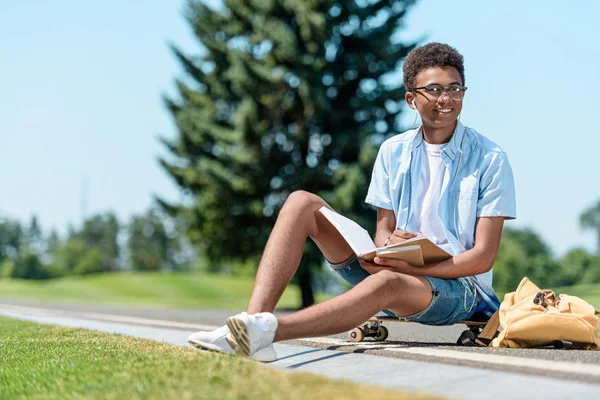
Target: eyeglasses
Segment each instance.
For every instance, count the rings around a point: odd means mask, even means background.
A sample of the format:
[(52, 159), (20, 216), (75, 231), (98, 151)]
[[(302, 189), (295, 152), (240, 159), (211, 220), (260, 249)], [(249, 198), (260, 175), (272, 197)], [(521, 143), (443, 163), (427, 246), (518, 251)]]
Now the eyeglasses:
[(451, 85), (446, 87), (439, 85), (428, 85), (428, 86), (413, 88), (412, 91), (423, 90), (427, 95), (433, 99), (437, 99), (441, 97), (445, 91), (451, 99), (456, 100), (463, 100), (467, 87), (462, 86), (458, 85)]

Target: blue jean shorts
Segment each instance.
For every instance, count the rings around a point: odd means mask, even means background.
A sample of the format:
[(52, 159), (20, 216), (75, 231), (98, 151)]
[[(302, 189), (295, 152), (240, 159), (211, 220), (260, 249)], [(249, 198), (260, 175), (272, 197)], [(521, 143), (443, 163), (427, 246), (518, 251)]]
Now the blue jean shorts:
[[(470, 319), (476, 311), (480, 302), (480, 298), (474, 286), (467, 278), (449, 279), (442, 279), (425, 276), (432, 288), (432, 299), (429, 305), (423, 310), (417, 313), (406, 316), (399, 316), (406, 319), (423, 324), (430, 325), (452, 325), (459, 321)], [(369, 276), (369, 272), (362, 268), (356, 256), (352, 256), (347, 260), (338, 264), (330, 264), (333, 270), (347, 282), (354, 286)], [(386, 314), (392, 316), (398, 316), (389, 310), (381, 310)]]

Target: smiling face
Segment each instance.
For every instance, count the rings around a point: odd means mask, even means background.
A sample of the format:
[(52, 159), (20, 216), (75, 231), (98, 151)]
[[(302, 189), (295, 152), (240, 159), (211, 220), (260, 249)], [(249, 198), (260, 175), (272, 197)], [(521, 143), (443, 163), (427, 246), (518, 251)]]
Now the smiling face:
[[(411, 108), (418, 110), (425, 130), (454, 130), (457, 118), (460, 114), (462, 109), (462, 100), (453, 100), (446, 91), (438, 99), (431, 96), (423, 90), (417, 90), (414, 92), (407, 92), (405, 98)], [(456, 68), (447, 66), (448, 67), (434, 67), (426, 69), (418, 73), (415, 82), (415, 87), (423, 87), (431, 85), (439, 85), (445, 87), (452, 85), (463, 85), (460, 73)]]

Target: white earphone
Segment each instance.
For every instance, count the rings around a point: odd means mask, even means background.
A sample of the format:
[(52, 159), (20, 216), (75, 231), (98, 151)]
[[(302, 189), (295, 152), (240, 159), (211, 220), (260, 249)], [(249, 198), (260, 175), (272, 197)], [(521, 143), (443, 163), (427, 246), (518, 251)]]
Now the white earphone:
[(417, 108), (416, 107), (415, 101), (413, 98), (412, 103), (413, 107)]

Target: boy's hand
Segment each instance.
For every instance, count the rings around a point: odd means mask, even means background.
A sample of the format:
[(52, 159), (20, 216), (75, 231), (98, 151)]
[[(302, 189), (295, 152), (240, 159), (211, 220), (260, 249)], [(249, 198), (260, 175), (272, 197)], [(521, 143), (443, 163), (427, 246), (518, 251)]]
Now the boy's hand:
[(400, 243), (418, 236), (419, 236), (423, 235), (419, 232), (410, 232), (402, 230), (395, 230), (389, 238), (386, 245), (388, 246), (395, 243)]
[(371, 262), (367, 261), (366, 259), (358, 258), (361, 267), (371, 274), (373, 274), (381, 270), (380, 266)]
[(395, 259), (388, 259), (376, 257), (372, 263), (366, 260), (359, 258), (359, 262), (361, 266), (371, 274), (374, 274), (383, 270), (389, 270), (400, 273), (409, 273), (413, 271), (414, 267), (410, 266), (406, 261)]

